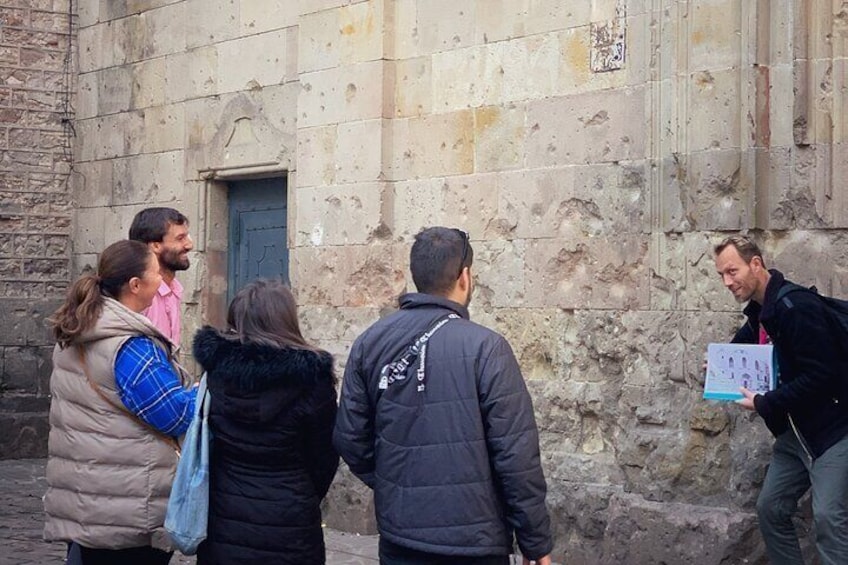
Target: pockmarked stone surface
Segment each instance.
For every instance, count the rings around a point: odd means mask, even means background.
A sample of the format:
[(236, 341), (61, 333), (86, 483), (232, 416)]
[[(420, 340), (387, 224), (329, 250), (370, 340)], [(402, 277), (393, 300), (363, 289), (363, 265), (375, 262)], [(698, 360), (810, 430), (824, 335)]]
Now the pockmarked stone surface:
[[(193, 329), (204, 323), (224, 324), (231, 246), (228, 204), (239, 180), (286, 178), (288, 269), (307, 338), (335, 354), (340, 377), (353, 340), (367, 325), (396, 308), (398, 294), (414, 289), (407, 262), (414, 235), (425, 225), (455, 226), (470, 232), (475, 254), (472, 318), (504, 334), (513, 346), (534, 401), (556, 534), (555, 559), (576, 563), (762, 563), (764, 559), (754, 511), (772, 441), (759, 419), (733, 405), (702, 401), (703, 359), (707, 343), (728, 340), (741, 321), (740, 308), (716, 277), (711, 247), (730, 233), (749, 233), (762, 244), (767, 264), (824, 293), (848, 298), (848, 193), (840, 185), (848, 170), (845, 10), (842, 2), (711, 0), (651, 2), (640, 0), (320, 0), (104, 2), (25, 2), (1, 9), (0, 74), (0, 309), (0, 420), (16, 432), (0, 439), (0, 456), (43, 453), (51, 340), (42, 323), (78, 273), (96, 264), (98, 251), (124, 236), (134, 213), (148, 205), (174, 206), (188, 215), (196, 245), (191, 270), (181, 273), (186, 360)], [(327, 523), (351, 531), (374, 532), (370, 492), (342, 470), (325, 504)], [(805, 549), (810, 550), (809, 515), (801, 512)]]

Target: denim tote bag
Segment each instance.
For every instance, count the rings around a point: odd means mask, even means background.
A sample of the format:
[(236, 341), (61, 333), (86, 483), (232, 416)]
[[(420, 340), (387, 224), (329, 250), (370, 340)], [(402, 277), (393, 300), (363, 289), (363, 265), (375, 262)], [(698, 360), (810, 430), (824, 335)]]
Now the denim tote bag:
[(179, 550), (186, 555), (194, 555), (197, 551), (199, 544), (206, 538), (209, 502), (209, 455), (211, 436), (208, 423), (211, 396), (207, 389), (205, 372), (199, 383), (193, 418), (185, 435), (180, 458), (169, 498), (164, 526)]

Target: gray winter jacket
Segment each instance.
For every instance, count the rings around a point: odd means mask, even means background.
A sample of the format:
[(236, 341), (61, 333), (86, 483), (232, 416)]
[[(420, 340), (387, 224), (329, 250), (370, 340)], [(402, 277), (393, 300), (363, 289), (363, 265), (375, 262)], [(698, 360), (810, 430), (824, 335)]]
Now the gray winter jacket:
[[(401, 297), (399, 311), (377, 322), (355, 341), (347, 364), (334, 436), (335, 446), (353, 472), (374, 490), (379, 534), (397, 545), (429, 553), (473, 556), (507, 554), (513, 549), (513, 532), (523, 555), (534, 560), (552, 551), (549, 516), (545, 505), (546, 485), (540, 463), (538, 433), (530, 398), (512, 349), (502, 336), (469, 320), (467, 309), (447, 299), (427, 294), (408, 294)], [(417, 375), (418, 361), (412, 363), (405, 378), (380, 388), (381, 367), (398, 359), (417, 338), (451, 313), (458, 314), (434, 334), (427, 345), (423, 392)]]

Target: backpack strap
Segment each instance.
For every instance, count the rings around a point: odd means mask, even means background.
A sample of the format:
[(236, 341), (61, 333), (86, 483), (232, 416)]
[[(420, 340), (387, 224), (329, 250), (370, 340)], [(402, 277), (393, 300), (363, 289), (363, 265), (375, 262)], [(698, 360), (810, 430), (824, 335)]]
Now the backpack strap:
[(820, 296), (816, 287), (812, 286), (808, 288), (791, 282), (785, 282), (778, 291), (776, 302), (782, 301), (785, 304), (787, 308), (792, 308), (793, 304), (788, 295), (793, 292), (800, 291), (811, 292), (817, 296)]

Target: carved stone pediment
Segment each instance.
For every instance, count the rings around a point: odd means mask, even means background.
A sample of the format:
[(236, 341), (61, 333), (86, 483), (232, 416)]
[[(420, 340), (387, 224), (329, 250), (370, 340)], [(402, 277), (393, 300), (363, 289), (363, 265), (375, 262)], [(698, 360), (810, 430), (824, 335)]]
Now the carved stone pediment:
[(292, 155), (295, 142), (294, 135), (281, 130), (273, 125), (263, 110), (262, 106), (247, 93), (237, 95), (225, 105), (220, 115), (219, 125), (216, 134), (203, 150), (197, 163), (198, 172), (202, 178), (216, 178), (230, 176), (226, 171), (239, 171), (242, 175), (265, 170), (276, 171), (289, 170), (292, 165)]

